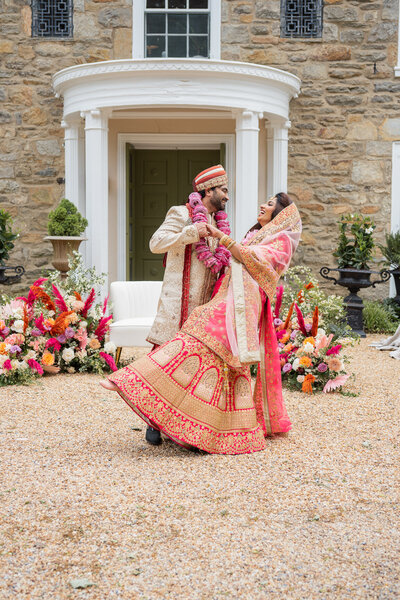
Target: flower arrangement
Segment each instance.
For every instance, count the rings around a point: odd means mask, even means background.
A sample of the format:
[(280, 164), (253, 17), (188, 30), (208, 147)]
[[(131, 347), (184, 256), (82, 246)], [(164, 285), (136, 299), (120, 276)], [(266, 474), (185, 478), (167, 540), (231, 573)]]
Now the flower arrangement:
[(374, 247), (373, 234), (376, 227), (372, 220), (368, 217), (364, 217), (357, 213), (342, 215), (339, 225), (340, 234), (338, 248), (333, 254), (337, 259), (339, 268), (369, 269), (368, 262), (372, 259)]
[(96, 293), (93, 287), (85, 299), (76, 289), (73, 293), (62, 293), (55, 283), (51, 284), (51, 294), (45, 290), (44, 284), (48, 282), (46, 278), (39, 278), (31, 287), (27, 296), (18, 298), (0, 306), (0, 385), (27, 383), (46, 372), (95, 372), (100, 373), (104, 370), (117, 370), (114, 359), (116, 349), (114, 343), (105, 341), (112, 315), (106, 316), (108, 298), (101, 304), (96, 302)]
[(350, 376), (345, 370), (345, 365), (347, 358), (343, 353), (344, 348), (354, 342), (352, 338), (337, 339), (334, 333), (328, 334), (320, 325), (319, 309), (316, 305), (311, 316), (305, 317), (297, 302), (293, 301), (284, 319), (280, 317), (283, 294), (283, 287), (278, 287), (274, 315), (274, 323), (278, 344), (282, 377), (283, 382), (293, 389), (298, 389), (304, 392), (312, 394), (314, 390), (321, 390), (326, 393), (341, 388)]

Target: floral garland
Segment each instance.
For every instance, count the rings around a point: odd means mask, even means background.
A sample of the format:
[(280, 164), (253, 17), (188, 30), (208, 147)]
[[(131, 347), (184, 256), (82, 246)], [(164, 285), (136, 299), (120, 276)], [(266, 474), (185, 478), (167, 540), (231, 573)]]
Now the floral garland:
[[(218, 245), (214, 253), (210, 249), (205, 238), (201, 238), (195, 245), (197, 258), (205, 264), (212, 272), (217, 273), (224, 267), (229, 265), (230, 259), (230, 252), (224, 246)], [(198, 192), (194, 192), (189, 195), (189, 205), (192, 209), (192, 219), (193, 223), (201, 222), (208, 223), (207, 216), (208, 212), (202, 201), (201, 195)], [(224, 211), (218, 211), (215, 215), (216, 224), (218, 229), (228, 236), (231, 232), (228, 220), (227, 215)]]

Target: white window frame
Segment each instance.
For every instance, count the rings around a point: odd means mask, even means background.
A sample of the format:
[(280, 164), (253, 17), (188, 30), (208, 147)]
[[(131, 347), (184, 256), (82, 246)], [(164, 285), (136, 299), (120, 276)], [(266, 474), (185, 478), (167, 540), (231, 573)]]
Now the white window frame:
[[(133, 24), (132, 47), (132, 57), (135, 59), (141, 59), (145, 58), (145, 46), (144, 42), (145, 36), (145, 12), (146, 0), (133, 0)], [(210, 4), (210, 29), (209, 33), (210, 39), (210, 59), (220, 60), (221, 50), (221, 0), (209, 0)], [(166, 60), (162, 58), (158, 60)]]

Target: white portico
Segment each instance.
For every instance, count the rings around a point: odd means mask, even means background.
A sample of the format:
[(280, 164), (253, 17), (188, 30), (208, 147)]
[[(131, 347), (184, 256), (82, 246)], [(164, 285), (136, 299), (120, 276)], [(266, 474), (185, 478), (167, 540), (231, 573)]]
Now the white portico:
[(62, 70), (54, 76), (54, 90), (64, 99), (65, 161), (66, 197), (75, 203), (88, 220), (86, 260), (100, 271), (110, 273), (110, 279), (125, 279), (127, 214), (125, 201), (127, 173), (125, 150), (127, 144), (142, 148), (219, 148), (222, 144), (226, 150), (224, 163), (230, 179), (230, 205), (228, 210), (233, 228), (233, 234), (237, 239), (254, 223), (259, 203), (267, 196), (287, 189), (287, 172), (289, 113), (289, 101), (299, 92), (300, 80), (291, 74), (274, 68), (246, 63), (204, 59), (127, 59), (75, 66)]

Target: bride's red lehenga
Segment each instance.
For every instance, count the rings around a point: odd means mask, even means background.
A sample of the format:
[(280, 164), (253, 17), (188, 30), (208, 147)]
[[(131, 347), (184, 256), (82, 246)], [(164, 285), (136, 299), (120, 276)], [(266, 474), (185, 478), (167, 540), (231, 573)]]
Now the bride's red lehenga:
[[(234, 260), (214, 298), (208, 303), (195, 309), (179, 332), (174, 338), (128, 366), (110, 375), (108, 379), (117, 385), (119, 394), (134, 411), (150, 425), (159, 429), (170, 438), (184, 446), (193, 446), (211, 453), (234, 454), (248, 453), (266, 449), (266, 436), (289, 431), (291, 424), (282, 398), (281, 377), (278, 348), (273, 323), (271, 304), (279, 278), (288, 267), (301, 233), (301, 221), (296, 206), (292, 204), (283, 210), (267, 225), (247, 236), (242, 245), (237, 245), (244, 263)], [(252, 393), (250, 363), (259, 363), (256, 385)]]

